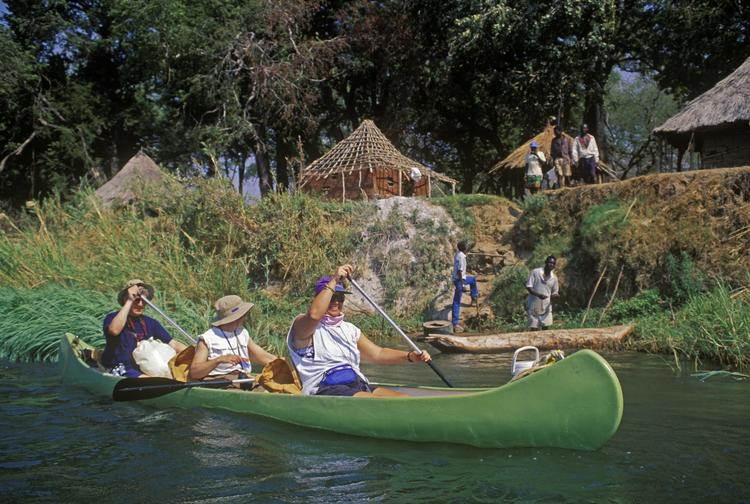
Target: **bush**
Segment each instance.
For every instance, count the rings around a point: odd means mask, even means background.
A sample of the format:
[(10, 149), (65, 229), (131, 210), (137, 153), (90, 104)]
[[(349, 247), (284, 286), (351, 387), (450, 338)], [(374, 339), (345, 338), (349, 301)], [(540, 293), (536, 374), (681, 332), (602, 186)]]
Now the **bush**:
[(493, 283), (492, 291), (488, 297), (488, 301), (491, 305), (494, 313), (496, 317), (507, 322), (511, 322), (516, 321), (525, 316), (525, 301), (527, 293), (525, 286), (530, 270), (525, 266), (521, 264), (505, 268), (497, 275)]
[(695, 267), (694, 263), (685, 251), (680, 251), (676, 256), (670, 253), (667, 257), (665, 263), (665, 273), (662, 290), (662, 293), (673, 305), (678, 306), (682, 305), (695, 296), (705, 292), (707, 284), (707, 279), (706, 275)]
[(619, 300), (613, 303), (606, 315), (609, 320), (615, 323), (630, 322), (637, 319), (654, 316), (662, 312), (662, 301), (656, 289), (650, 289), (641, 292), (629, 299), (625, 300)]

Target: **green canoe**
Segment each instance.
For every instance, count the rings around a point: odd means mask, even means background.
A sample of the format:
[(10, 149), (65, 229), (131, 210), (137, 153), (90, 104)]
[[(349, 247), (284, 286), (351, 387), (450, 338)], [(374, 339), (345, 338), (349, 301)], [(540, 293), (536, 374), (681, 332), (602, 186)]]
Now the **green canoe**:
[[(291, 395), (202, 388), (183, 389), (160, 397), (143, 401), (158, 407), (213, 408), (274, 419), (295, 425), (366, 437), (423, 442), (448, 442), (484, 447), (555, 447), (586, 450), (597, 450), (616, 432), (622, 416), (623, 402), (621, 387), (613, 369), (601, 356), (590, 350), (581, 350), (561, 361), (521, 379), (496, 388), (472, 389), (450, 389), (430, 387), (393, 387), (414, 395), (408, 398), (357, 398)], [(104, 374), (86, 364), (81, 358), (82, 350), (93, 348), (72, 334), (67, 334), (61, 339), (60, 360), (64, 382), (85, 388), (100, 395), (111, 397), (114, 386), (120, 378)]]

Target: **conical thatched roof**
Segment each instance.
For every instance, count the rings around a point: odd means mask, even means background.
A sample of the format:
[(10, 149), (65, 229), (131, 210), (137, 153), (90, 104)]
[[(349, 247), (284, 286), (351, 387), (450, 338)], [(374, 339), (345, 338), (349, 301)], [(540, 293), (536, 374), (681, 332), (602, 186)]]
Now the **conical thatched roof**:
[(338, 143), (324, 155), (307, 166), (300, 172), (300, 187), (304, 186), (310, 180), (328, 177), (333, 174), (351, 174), (359, 170), (394, 169), (409, 173), (415, 167), (425, 176), (429, 176), (455, 185), (458, 181), (433, 171), (400, 153), (371, 120), (364, 120), (360, 126), (346, 138)]
[(685, 134), (696, 131), (703, 131), (720, 128), (733, 123), (750, 121), (750, 57), (741, 66), (728, 76), (719, 82), (715, 86), (688, 103), (680, 112), (653, 130), (655, 134), (662, 136)]
[[(546, 158), (550, 160), (550, 150), (551, 142), (554, 137), (554, 125), (548, 125), (544, 130), (535, 136), (529, 139), (515, 150), (503, 160), (499, 162), (490, 169), (489, 173), (494, 173), (505, 169), (516, 168), (526, 168), (526, 158), (530, 152), (530, 145), (532, 141), (536, 141), (539, 145), (538, 149), (543, 152)], [(573, 144), (574, 138), (563, 132), (563, 135)]]
[(134, 184), (145, 184), (149, 185), (161, 182), (163, 178), (162, 172), (158, 166), (150, 157), (143, 153), (139, 152), (129, 160), (126, 164), (113, 178), (96, 190), (96, 194), (102, 201), (105, 207), (109, 207), (116, 202), (126, 204), (132, 201), (134, 198), (133, 188)]

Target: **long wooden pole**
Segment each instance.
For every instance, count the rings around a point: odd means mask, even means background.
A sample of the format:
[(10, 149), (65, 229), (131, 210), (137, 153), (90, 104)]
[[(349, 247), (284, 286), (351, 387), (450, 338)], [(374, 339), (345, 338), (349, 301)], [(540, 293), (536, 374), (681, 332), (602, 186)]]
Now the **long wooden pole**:
[[(403, 331), (385, 312), (375, 301), (366, 294), (356, 281), (349, 277), (349, 280), (351, 284), (373, 307), (397, 332), (415, 352), (421, 355), (422, 351)], [(448, 387), (453, 387), (453, 386), (431, 361), (426, 362)]]

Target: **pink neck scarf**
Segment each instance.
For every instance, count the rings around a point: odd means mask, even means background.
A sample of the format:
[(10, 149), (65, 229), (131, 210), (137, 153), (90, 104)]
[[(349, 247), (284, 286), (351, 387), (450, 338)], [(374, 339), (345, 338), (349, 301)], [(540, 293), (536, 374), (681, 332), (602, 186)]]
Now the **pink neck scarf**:
[(344, 318), (344, 314), (334, 317), (326, 314), (321, 320), (322, 324), (329, 327), (337, 327), (342, 323)]

